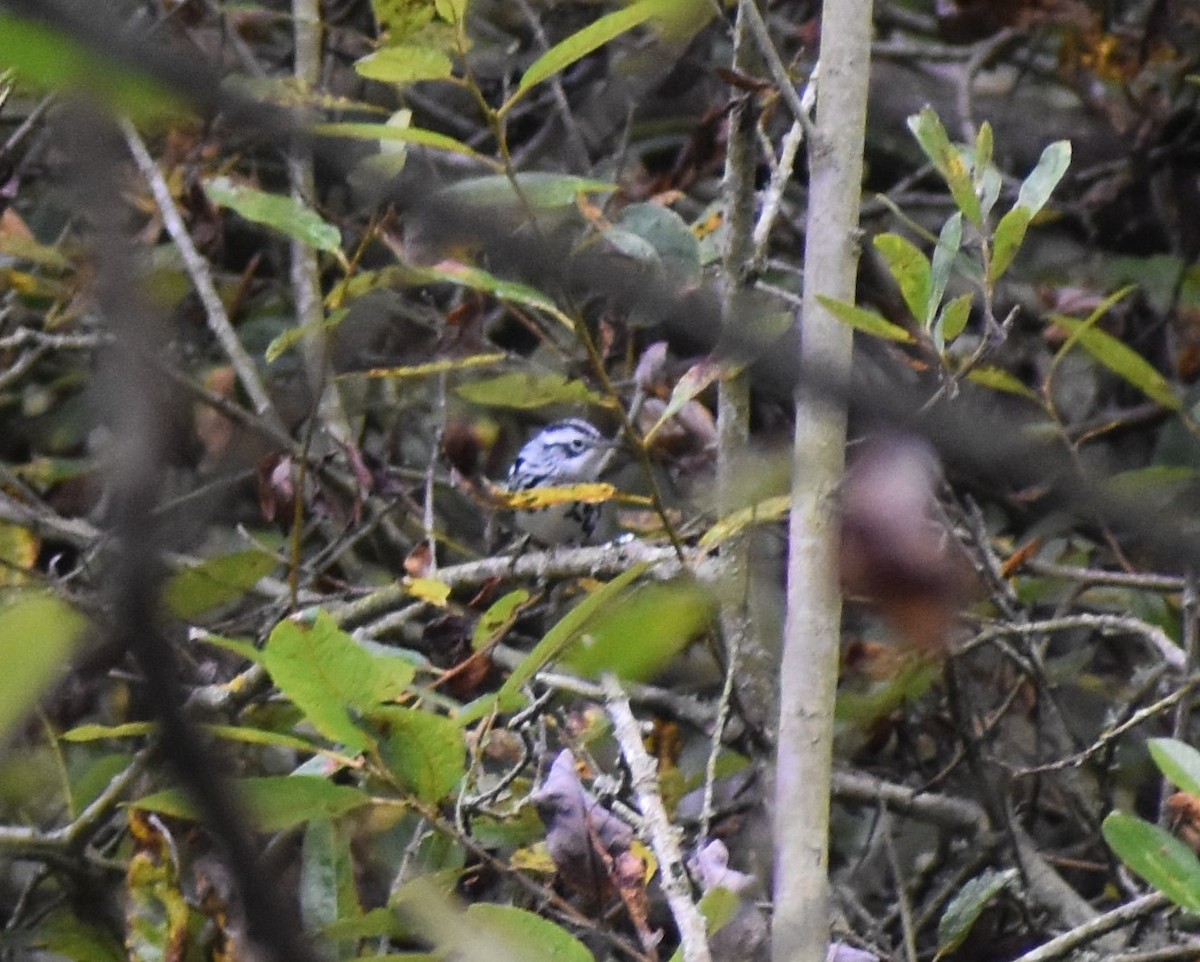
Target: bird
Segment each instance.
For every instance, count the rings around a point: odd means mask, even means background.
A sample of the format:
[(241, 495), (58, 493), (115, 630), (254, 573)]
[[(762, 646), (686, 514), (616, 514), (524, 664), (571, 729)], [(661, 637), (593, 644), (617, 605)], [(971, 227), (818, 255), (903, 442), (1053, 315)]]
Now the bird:
[[(531, 437), (519, 451), (507, 474), (506, 485), (510, 492), (521, 492), (541, 487), (562, 487), (598, 481), (608, 455), (615, 443), (585, 419), (571, 418), (549, 424)], [(532, 510), (516, 511), (516, 527), (539, 543), (548, 547), (569, 544), (587, 545), (600, 543), (612, 537), (614, 525), (612, 507), (606, 503), (569, 502)]]

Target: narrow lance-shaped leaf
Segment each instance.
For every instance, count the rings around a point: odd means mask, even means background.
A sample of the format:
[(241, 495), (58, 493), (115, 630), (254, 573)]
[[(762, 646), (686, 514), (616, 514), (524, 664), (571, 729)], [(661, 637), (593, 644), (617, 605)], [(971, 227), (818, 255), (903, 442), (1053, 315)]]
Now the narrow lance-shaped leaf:
[(993, 238), (992, 255), (988, 272), (988, 280), (993, 284), (1000, 279), (1011, 265), (1023, 241), (1032, 217), (1024, 207), (1016, 206), (1005, 214), (998, 225)]
[(1035, 168), (1024, 180), (1019, 191), (1017, 205), (1029, 211), (1031, 216), (1036, 215), (1048, 201), (1051, 194), (1067, 170), (1071, 159), (1071, 143), (1064, 140), (1049, 144), (1043, 151)]
[(932, 256), (931, 271), (931, 287), (926, 313), (919, 318), (927, 328), (932, 322), (944, 296), (951, 276), (954, 263), (961, 247), (962, 235), (962, 212), (957, 212), (949, 218), (943, 226)]
[(1132, 285), (1112, 294), (1084, 320), (1052, 314), (1052, 320), (1072, 333), (1058, 353), (1056, 362), (1077, 344), (1083, 347), (1094, 359), (1160, 404), (1172, 410), (1180, 410), (1183, 402), (1165, 377), (1142, 356), (1119, 340), (1096, 326), (1101, 317), (1117, 302), (1132, 290)]
[(889, 321), (878, 313), (818, 294), (818, 302), (838, 319), (856, 329), (875, 336), (900, 342), (910, 342), (914, 339), (907, 330)]
[(971, 175), (959, 149), (952, 144), (939, 118), (932, 108), (926, 107), (919, 113), (908, 118), (908, 125), (934, 167), (947, 183), (957, 207), (976, 226), (982, 228), (983, 224), (982, 212)]
[(965, 293), (947, 303), (938, 316), (934, 326), (933, 334), (935, 345), (939, 351), (943, 349), (945, 345), (952, 342), (962, 333), (969, 319), (970, 311), (973, 301), (973, 294)]
[(557, 44), (536, 60), (523, 75), (515, 93), (503, 107), (501, 112), (506, 112), (532, 87), (554, 75), (624, 33), (652, 18), (669, 12), (673, 0), (640, 0), (626, 8), (604, 16)]

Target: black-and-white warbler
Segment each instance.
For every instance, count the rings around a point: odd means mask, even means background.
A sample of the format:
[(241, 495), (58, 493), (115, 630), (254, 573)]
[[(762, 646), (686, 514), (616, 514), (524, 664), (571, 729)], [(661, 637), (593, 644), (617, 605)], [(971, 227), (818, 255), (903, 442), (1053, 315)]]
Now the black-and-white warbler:
[[(602, 466), (613, 443), (591, 424), (579, 419), (568, 419), (548, 425), (532, 437), (520, 450), (507, 475), (506, 484), (510, 491), (523, 491), (540, 487), (560, 487), (598, 481)], [(516, 526), (543, 545), (599, 543), (611, 537), (613, 525), (611, 506), (604, 503), (571, 502), (531, 511), (516, 511)]]

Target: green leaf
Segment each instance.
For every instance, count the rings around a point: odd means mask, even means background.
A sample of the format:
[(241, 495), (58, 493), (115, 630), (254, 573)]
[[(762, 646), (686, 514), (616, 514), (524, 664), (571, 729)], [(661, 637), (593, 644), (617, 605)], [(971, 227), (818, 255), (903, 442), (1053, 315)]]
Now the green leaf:
[(921, 112), (908, 118), (908, 125), (923, 150), (938, 172), (947, 183), (957, 207), (970, 222), (979, 228), (983, 227), (982, 211), (970, 172), (963, 158), (962, 151), (950, 143), (948, 136), (935, 111), (930, 107), (925, 107)]
[(650, 564), (642, 562), (635, 565), (588, 595), (552, 627), (542, 639), (513, 670), (499, 691), (500, 701), (518, 695), (522, 687), (539, 671), (558, 656), (588, 628), (601, 612), (606, 610), (624, 595), (626, 588), (649, 569)]
[(994, 135), (992, 127), (988, 121), (983, 121), (977, 133), (974, 154), (974, 170), (977, 186), (984, 170), (990, 166), (993, 158), (994, 142)]
[(389, 43), (397, 44), (412, 36), (432, 21), (436, 12), (435, 4), (429, 0), (372, 0), (371, 6), (380, 29), (385, 32)]
[(461, 385), (455, 390), (457, 394), (470, 403), (483, 406), (530, 410), (558, 404), (576, 405), (581, 404), (607, 406), (604, 398), (579, 381), (569, 380), (560, 374), (539, 374), (515, 372), (489, 379)]
[(1003, 216), (994, 234), (991, 260), (989, 266), (989, 281), (993, 284), (1000, 279), (1010, 266), (1021, 246), (1032, 217), (1024, 207), (1016, 206)]
[(677, 213), (661, 205), (649, 203), (637, 203), (624, 208), (614, 221), (614, 230), (605, 233), (613, 241), (621, 234), (630, 235), (649, 245), (656, 261), (665, 268), (668, 278), (679, 283), (695, 285), (700, 282), (702, 273), (699, 241), (687, 224)]
[(928, 329), (943, 298), (950, 279), (955, 261), (961, 248), (962, 230), (962, 214), (956, 212), (944, 224), (933, 252), (930, 279), (931, 288), (926, 313), (917, 317)]
[(713, 620), (712, 598), (695, 581), (680, 579), (669, 583), (647, 585), (625, 592), (619, 604), (611, 604), (596, 615), (562, 656), (563, 663), (575, 674), (592, 678), (611, 671), (623, 680), (645, 681), (655, 676)]
[[(1060, 315), (1051, 315), (1052, 321), (1071, 332), (1071, 337), (1059, 353), (1064, 354), (1076, 343), (1082, 347), (1098, 362), (1144, 393), (1154, 401), (1171, 410), (1178, 410), (1183, 407), (1183, 401), (1163, 375), (1138, 353), (1110, 334), (1094, 326), (1100, 315), (1095, 313), (1088, 320), (1081, 320)], [(1105, 301), (1105, 310), (1115, 301), (1112, 297)], [(1119, 292), (1123, 296), (1129, 289)]]
[(891, 275), (899, 287), (909, 311), (918, 322), (926, 327), (936, 305), (930, 301), (933, 288), (930, 262), (919, 248), (902, 236), (894, 233), (885, 233), (875, 236), (873, 243), (883, 258)]
[(951, 342), (961, 334), (968, 322), (973, 301), (973, 295), (968, 292), (955, 298), (947, 304), (939, 314), (933, 330), (934, 341), (939, 351), (947, 344)]
[[(537, 209), (573, 208), (580, 194), (613, 192), (619, 187), (615, 183), (570, 175), (539, 171), (516, 174), (516, 179), (525, 200)], [(438, 192), (439, 197), (453, 202), (491, 207), (516, 204), (519, 200), (507, 175), (487, 175), (462, 180)]]
[(136, 737), (142, 737), (149, 734), (155, 727), (154, 723), (148, 722), (131, 722), (117, 725), (87, 724), (77, 726), (63, 733), (59, 737), (64, 741), (75, 743), (83, 743), (100, 740)]
[(272, 632), (262, 653), (263, 663), (280, 690), (295, 703), (322, 735), (357, 752), (366, 751), (372, 740), (351, 718), (350, 708), (364, 714), (381, 703), (398, 697), (411, 681), (415, 669), (409, 662), (372, 655), (338, 627), (328, 613), (319, 610), (311, 624), (290, 619), (280, 622)]
[(501, 300), (541, 310), (553, 317), (574, 334), (574, 325), (570, 318), (560, 310), (551, 298), (531, 286), (498, 278), (484, 270), (452, 261), (444, 261), (425, 271), (426, 283), (446, 282), (489, 294)]
[(1016, 880), (1018, 876), (1016, 868), (1002, 871), (988, 870), (966, 882), (948, 904), (939, 922), (937, 959), (956, 950), (964, 941), (988, 904), (1002, 891)]
[(1163, 776), (1180, 790), (1200, 797), (1200, 753), (1194, 748), (1179, 740), (1167, 738), (1151, 738), (1147, 743), (1151, 755)]
[(185, 569), (172, 576), (164, 588), (164, 600), (171, 613), (180, 619), (189, 620), (220, 606), (244, 597), (258, 582), (278, 566), (278, 560), (268, 553), (255, 548), (204, 561), (193, 567)]
[(669, 12), (672, 5), (671, 0), (640, 0), (623, 9), (601, 17), (581, 30), (569, 36), (534, 61), (522, 76), (516, 92), (501, 109), (505, 113), (530, 88), (556, 74), (622, 34), (652, 18)]
[(456, 788), (465, 771), (466, 756), (462, 730), (455, 721), (426, 710), (389, 706), (377, 709), (371, 715), (372, 721), (380, 725), (385, 732), (380, 745), (380, 753), (389, 769), (400, 783), (426, 804), (435, 805)]
[(401, 85), (427, 80), (439, 80), (451, 77), (453, 73), (453, 65), (449, 56), (444, 52), (435, 48), (401, 44), (381, 48), (354, 63), (355, 72), (366, 79)]
[(471, 645), (473, 651), (479, 651), (500, 632), (507, 628), (530, 598), (529, 592), (524, 589), (519, 589), (508, 593), (493, 603), (481, 617), (474, 630)]
[(540, 962), (595, 962), (592, 953), (576, 938), (560, 926), (532, 912), (514, 906), (483, 902), (477, 902), (468, 906), (465, 915), (466, 929), (479, 928), (475, 935), (486, 944), (500, 946), (500, 957), (511, 959), (536, 959)]
[(292, 197), (267, 193), (244, 184), (239, 184), (222, 175), (204, 182), (205, 190), (214, 204), (230, 208), (247, 220), (268, 226), (321, 251), (336, 252), (340, 250), (341, 238), (338, 228), (324, 220), (321, 216)]
[[(128, 962), (129, 958), (124, 948), (105, 927), (81, 921), (71, 909), (64, 908), (55, 911), (40, 921), (30, 937), (30, 946), (76, 962)], [(6, 948), (10, 940), (16, 948), (20, 946), (19, 933), (5, 938)]]
[(316, 135), (380, 142), (411, 143), (460, 154), (491, 164), (491, 160), (455, 138), (427, 129), (386, 124), (354, 123), (317, 124), (312, 130)]
[(389, 908), (377, 907), (355, 917), (337, 919), (322, 930), (324, 935), (335, 941), (374, 938), (385, 936), (399, 940), (405, 935), (405, 930), (396, 916)]
[(1071, 145), (1069, 141), (1063, 140), (1048, 145), (1043, 151), (1035, 168), (1026, 178), (1020, 187), (1016, 206), (1027, 210), (1032, 218), (1043, 208), (1068, 168), (1071, 158)]
[(1040, 404), (1040, 399), (1037, 393), (1014, 375), (1002, 368), (986, 365), (981, 365), (971, 370), (967, 375), (967, 379), (984, 387), (1018, 395)]
[(31, 592), (11, 595), (0, 604), (0, 662), (5, 667), (0, 675), (0, 740), (31, 709), (44, 687), (67, 668), (70, 655), (87, 624), (83, 617), (63, 601), (49, 594)]
[(914, 339), (907, 330), (889, 321), (877, 312), (865, 309), (818, 294), (818, 302), (837, 318), (855, 329), (874, 336), (905, 343), (911, 343)]
[[(302, 919), (307, 930), (321, 930), (341, 919), (354, 919), (362, 914), (356, 890), (353, 863), (348, 837), (327, 817), (309, 819), (305, 829), (301, 858), (299, 892)], [(353, 945), (346, 945), (338, 957), (345, 958), (351, 957)]]
[[(351, 786), (338, 785), (318, 776), (290, 775), (240, 779), (234, 783), (239, 798), (259, 832), (276, 832), (315, 818), (335, 818), (371, 802), (370, 796)], [(190, 799), (180, 790), (168, 789), (129, 803), (134, 807), (175, 817), (196, 820), (198, 815)]]
[(508, 355), (499, 353), (472, 355), (472, 356), (442, 359), (419, 364), (386, 368), (376, 368), (346, 373), (338, 378), (363, 378), (397, 380), (423, 378), (438, 374), (478, 369), (484, 367), (493, 367), (508, 360)]
[(115, 57), (107, 58), (99, 48), (86, 46), (65, 33), (32, 20), (0, 12), (0, 65), (17, 71), (23, 81), (44, 88), (85, 94), (90, 100), (104, 102), (116, 113), (146, 122), (179, 120), (190, 113), (181, 100), (147, 75), (130, 69)]
[(463, 21), (468, 0), (435, 0), (435, 4), (438, 15), (447, 23), (456, 25)]
[(1102, 833), (1107, 843), (1126, 865), (1151, 885), (1178, 905), (1194, 913), (1200, 912), (1200, 862), (1190, 848), (1165, 830), (1134, 816), (1118, 812), (1111, 812), (1102, 823)]

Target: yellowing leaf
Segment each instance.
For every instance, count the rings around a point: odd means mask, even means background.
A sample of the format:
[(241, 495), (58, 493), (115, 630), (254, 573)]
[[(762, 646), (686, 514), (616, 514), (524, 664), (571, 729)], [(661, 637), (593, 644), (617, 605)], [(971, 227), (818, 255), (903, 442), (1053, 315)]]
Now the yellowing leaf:
[(431, 578), (406, 578), (404, 582), (405, 587), (413, 597), (440, 607), (445, 607), (451, 592), (451, 586), (443, 581)]
[(785, 516), (790, 508), (790, 495), (778, 495), (736, 511), (716, 522), (700, 539), (699, 546), (704, 549), (711, 549), (751, 525), (764, 523), (776, 520)]

